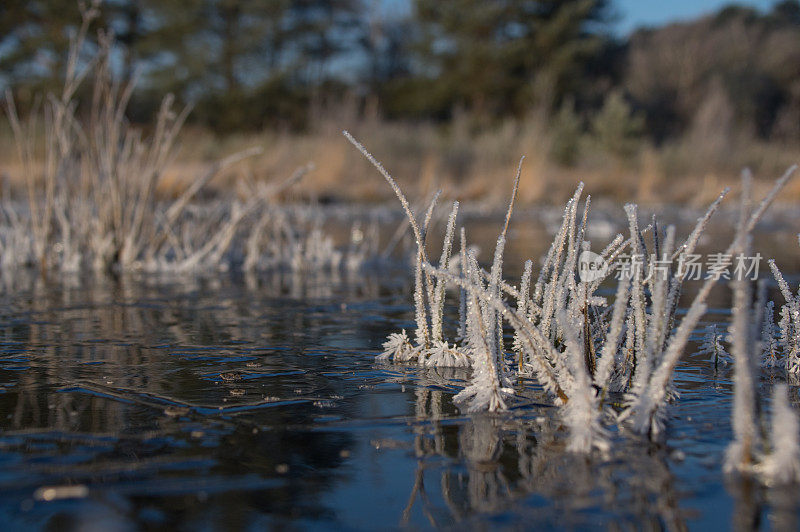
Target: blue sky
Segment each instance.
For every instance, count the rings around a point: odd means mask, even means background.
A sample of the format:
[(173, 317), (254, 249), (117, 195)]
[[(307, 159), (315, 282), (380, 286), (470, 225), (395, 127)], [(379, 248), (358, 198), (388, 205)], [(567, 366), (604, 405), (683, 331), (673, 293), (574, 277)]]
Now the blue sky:
[[(612, 0), (612, 5), (620, 17), (614, 26), (619, 35), (626, 35), (638, 27), (659, 25), (670, 22), (695, 18), (715, 11), (732, 2), (723, 0)], [(764, 10), (768, 9), (778, 1), (776, 0), (740, 0), (736, 4), (752, 6)]]
[[(611, 0), (612, 8), (619, 17), (612, 27), (618, 35), (623, 36), (642, 26), (655, 26), (677, 21), (688, 20), (717, 11), (722, 7), (733, 3), (755, 7), (762, 10), (767, 10), (780, 0)], [(378, 0), (380, 6), (386, 15), (402, 16), (409, 13), (413, 0)]]

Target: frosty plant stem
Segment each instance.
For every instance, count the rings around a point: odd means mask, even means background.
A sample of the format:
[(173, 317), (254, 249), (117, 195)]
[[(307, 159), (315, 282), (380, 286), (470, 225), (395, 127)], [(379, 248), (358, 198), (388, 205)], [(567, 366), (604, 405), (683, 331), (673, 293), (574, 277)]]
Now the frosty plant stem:
[[(58, 93), (45, 95), (40, 113), (35, 110), (22, 121), (10, 92), (6, 96), (6, 111), (17, 147), (27, 191), (27, 210), (5, 200), (0, 207), (5, 218), (12, 220), (13, 232), (0, 232), (3, 267), (39, 267), (43, 274), (52, 270), (75, 272), (91, 267), (98, 271), (127, 271), (134, 270), (182, 272), (191, 270), (227, 268), (231, 265), (228, 251), (248, 221), (281, 187), (263, 188), (250, 195), (246, 202), (217, 200), (203, 205), (202, 216), (188, 206), (202, 188), (223, 170), (262, 151), (257, 147), (244, 150), (214, 164), (171, 203), (157, 199), (156, 191), (176, 153), (179, 135), (190, 108), (174, 109), (174, 98), (166, 96), (160, 105), (151, 134), (146, 136), (125, 118), (135, 87), (136, 78), (123, 82), (115, 77), (113, 65), (114, 44), (111, 33), (100, 32), (90, 47), (89, 25), (99, 16), (97, 0), (83, 7), (81, 26), (70, 40), (63, 86)], [(247, 270), (264, 264), (259, 258), (266, 245), (261, 237), (268, 225), (281, 222), (280, 216), (270, 217), (263, 211), (247, 242)], [(273, 260), (284, 265), (291, 261), (295, 249), (274, 249)], [(81, 102), (75, 95), (86, 80), (91, 80), (88, 98)], [(37, 141), (43, 139), (41, 166), (36, 164)], [(307, 166), (289, 180), (287, 184), (295, 182), (308, 170)], [(328, 258), (334, 264), (337, 256), (332, 252)]]
[[(624, 419), (630, 416), (633, 420), (633, 427), (636, 432), (654, 437), (658, 436), (663, 431), (664, 411), (668, 396), (667, 392), (676, 366), (692, 331), (706, 310), (705, 300), (718, 279), (716, 275), (705, 280), (677, 329), (670, 338), (658, 365), (650, 378), (639, 393), (633, 399), (629, 407), (620, 417)], [(755, 210), (742, 218), (733, 241), (723, 254), (730, 255), (743, 252), (750, 234), (769, 206), (790, 179), (797, 167), (793, 166), (779, 179)], [(748, 333), (740, 331), (743, 335)]]
[[(624, 407), (616, 421), (654, 440), (664, 434), (668, 402), (675, 396), (671, 381), (685, 347), (706, 309), (706, 299), (721, 275), (707, 276), (681, 320), (676, 318), (685, 275), (684, 268), (708, 224), (729, 190), (724, 190), (697, 221), (691, 233), (677, 246), (674, 226), (662, 227), (656, 218), (642, 229), (636, 204), (625, 205), (629, 238), (618, 235), (598, 254), (589, 254), (590, 259), (606, 261), (598, 276), (583, 277), (579, 261), (580, 250), (589, 251), (588, 233), (591, 198), (587, 196), (578, 222), (582, 183), (564, 208), (562, 221), (533, 284), (533, 261), (526, 261), (518, 288), (508, 285), (502, 277), (503, 255), (522, 170), (518, 167), (509, 205), (488, 273), (482, 269), (461, 228), (460, 275), (449, 269), (458, 205), (454, 205), (449, 217), (439, 266), (431, 265), (424, 250), (430, 208), (421, 230), (400, 187), (366, 149), (345, 132), (348, 139), (375, 165), (396, 193), (416, 234), (417, 250), (415, 303), (419, 330), (429, 326), (420, 316), (423, 312), (431, 318), (431, 335), (417, 334), (417, 344), (413, 346), (404, 332), (390, 335), (380, 359), (401, 362), (415, 360), (430, 366), (459, 365), (468, 360), (473, 372), (469, 383), (453, 400), (468, 412), (505, 410), (513, 396), (503, 333), (504, 321), (515, 330), (512, 348), (518, 372), (533, 374), (558, 406), (569, 433), (568, 450), (583, 453), (609, 450), (608, 434), (602, 424), (607, 393), (624, 394)], [(751, 470), (759, 461), (761, 445), (758, 423), (756, 332), (762, 334), (761, 344), (774, 363), (775, 351), (772, 310), (762, 289), (753, 313), (751, 282), (739, 278), (731, 283), (734, 293), (732, 336), (735, 380), (733, 427), (735, 438), (725, 463), (728, 470)], [(749, 176), (743, 176), (743, 191), (735, 237), (721, 256), (743, 256), (750, 251), (751, 232), (795, 171), (793, 166), (775, 184), (758, 206), (751, 206)], [(786, 300), (781, 324), (783, 349), (797, 359), (796, 332), (800, 327), (800, 297), (793, 294), (774, 263), (769, 263)], [(460, 290), (458, 345), (451, 347), (444, 339), (442, 321), (445, 284), (453, 284)], [(621, 253), (628, 248), (638, 261), (620, 275), (613, 307), (595, 293), (611, 271), (622, 267)], [(798, 440), (781, 431), (775, 443), (769, 478), (776, 478), (774, 462), (794, 466)], [(715, 328), (711, 327), (703, 348), (716, 368), (727, 356)], [(776, 397), (777, 419), (788, 419)], [(800, 364), (790, 363), (790, 372)], [(513, 306), (505, 298), (516, 300)]]

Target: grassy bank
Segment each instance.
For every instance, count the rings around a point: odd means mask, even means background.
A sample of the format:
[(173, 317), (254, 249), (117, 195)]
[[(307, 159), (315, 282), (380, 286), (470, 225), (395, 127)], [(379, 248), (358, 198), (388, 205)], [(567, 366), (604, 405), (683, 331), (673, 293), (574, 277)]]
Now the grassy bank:
[[(612, 153), (593, 134), (581, 134), (572, 139), (561, 139), (552, 119), (534, 115), (523, 121), (510, 121), (479, 131), (472, 131), (468, 118), (445, 125), (394, 123), (354, 116), (329, 116), (321, 118), (314, 130), (303, 134), (266, 131), (260, 134), (215, 136), (212, 131), (196, 129), (186, 131), (175, 162), (170, 166), (160, 191), (174, 195), (193, 180), (205, 165), (225, 155), (256, 144), (264, 149), (263, 153), (226, 173), (211, 183), (211, 190), (231, 189), (239, 179), (271, 181), (312, 160), (317, 167), (294, 192), (310, 199), (365, 202), (389, 200), (386, 190), (376, 182), (369, 166), (340, 137), (342, 127), (370, 143), (378, 157), (398, 175), (413, 197), (422, 197), (442, 188), (445, 197), (500, 204), (504, 201), (495, 184), (513, 175), (521, 155), (526, 157), (520, 184), (520, 202), (562, 204), (571, 194), (577, 181), (584, 181), (595, 197), (624, 201), (635, 200), (643, 204), (682, 203), (699, 206), (713, 199), (722, 187), (737, 184), (742, 168), (749, 167), (756, 177), (757, 187), (800, 160), (800, 147), (719, 134), (684, 139), (657, 147), (638, 141), (623, 155)], [(800, 201), (800, 185), (796, 184), (784, 194), (782, 201)], [(570, 157), (568, 165), (558, 159)]]

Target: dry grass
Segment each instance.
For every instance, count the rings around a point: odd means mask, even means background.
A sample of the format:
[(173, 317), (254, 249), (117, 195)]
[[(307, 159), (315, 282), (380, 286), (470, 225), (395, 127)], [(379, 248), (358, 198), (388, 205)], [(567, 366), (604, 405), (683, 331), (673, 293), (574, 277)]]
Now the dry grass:
[[(209, 193), (230, 191), (242, 180), (272, 182), (313, 160), (317, 169), (307, 176), (302, 187), (292, 191), (298, 198), (366, 202), (390, 200), (387, 190), (375, 180), (369, 164), (357, 155), (339, 133), (344, 128), (369, 144), (376, 156), (392, 169), (412, 197), (426, 197), (441, 188), (446, 197), (501, 205), (505, 200), (497, 184), (514, 174), (520, 156), (527, 156), (520, 184), (520, 202), (526, 204), (537, 202), (560, 205), (571, 196), (575, 183), (583, 181), (595, 197), (623, 201), (635, 200), (642, 204), (683, 203), (698, 207), (712, 200), (723, 186), (737, 185), (742, 168), (749, 167), (756, 177), (756, 193), (770, 185), (765, 180), (800, 160), (800, 146), (755, 140), (746, 134), (727, 131), (725, 124), (704, 120), (702, 128), (695, 128), (684, 138), (656, 147), (641, 139), (633, 153), (622, 157), (607, 153), (589, 133), (576, 140), (575, 162), (567, 167), (553, 158), (556, 122), (544, 112), (532, 112), (523, 120), (511, 120), (489, 127), (476, 123), (468, 116), (457, 116), (448, 124), (386, 122), (347, 103), (334, 108), (315, 111), (312, 131), (300, 133), (269, 131), (218, 136), (206, 129), (191, 126), (183, 129), (174, 160), (167, 166), (157, 185), (157, 196), (174, 198), (206, 171), (208, 165), (228, 155), (253, 146), (263, 147), (263, 154), (220, 174), (210, 184)], [(24, 190), (23, 172), (16, 156), (8, 123), (0, 123), (0, 177), (7, 177), (12, 187)], [(800, 183), (786, 191), (782, 201), (800, 201)]]
[[(0, 266), (9, 270), (38, 266), (43, 276), (51, 271), (78, 272), (89, 268), (107, 273), (134, 270), (186, 272), (202, 269), (225, 269), (242, 261), (248, 271), (280, 267), (298, 269), (357, 268), (369, 249), (366, 238), (354, 243), (345, 252), (335, 248), (333, 240), (317, 228), (298, 221), (287, 211), (272, 208), (272, 198), (301, 179), (313, 166), (301, 165), (289, 178), (269, 183), (240, 181), (241, 200), (230, 194), (217, 194), (217, 200), (192, 205), (205, 186), (227, 168), (262, 151), (256, 146), (208, 162), (201, 153), (176, 165), (176, 143), (189, 109), (174, 110), (172, 96), (165, 97), (152, 126), (145, 132), (124, 119), (136, 80), (121, 84), (113, 77), (111, 65), (112, 39), (99, 32), (96, 52), (82, 68), (79, 58), (88, 35), (88, 26), (98, 15), (96, 2), (82, 11), (83, 23), (71, 41), (63, 90), (46, 96), (41, 110), (20, 118), (12, 93), (6, 94), (5, 109), (8, 120), (7, 145), (16, 147), (16, 161), (0, 168), (7, 193), (0, 200)], [(90, 102), (79, 102), (75, 95), (81, 84), (91, 84)], [(163, 201), (159, 196), (174, 195), (173, 201)]]
[[(509, 135), (503, 128), (462, 140), (451, 132), (425, 124), (358, 123), (352, 128), (360, 138), (370, 139), (376, 153), (387, 165), (399, 169), (395, 173), (413, 197), (426, 197), (439, 188), (448, 197), (500, 205), (504, 201), (496, 184), (514, 174), (520, 154), (527, 156), (520, 183), (520, 200), (523, 204), (538, 203), (559, 204), (569, 197), (576, 182), (583, 180), (596, 197), (617, 200), (633, 199), (642, 204), (677, 203), (699, 206), (711, 200), (722, 187), (736, 185), (742, 168), (749, 166), (757, 177), (767, 177), (800, 160), (800, 148), (757, 143), (731, 151), (731, 162), (711, 168), (687, 147), (673, 146), (660, 149), (644, 146), (632, 160), (620, 161), (601, 153), (590, 154), (570, 168), (560, 165), (547, 157), (547, 139), (532, 134), (526, 124), (512, 124), (516, 135)], [(361, 202), (386, 201), (390, 197), (371, 174), (370, 169), (342, 140), (339, 130), (322, 129), (302, 134), (265, 132), (219, 138), (207, 130), (189, 129), (182, 137), (175, 160), (169, 164), (158, 183), (157, 196), (174, 199), (207, 170), (209, 163), (250, 146), (263, 146), (263, 154), (222, 173), (209, 184), (209, 194), (230, 191), (241, 179), (269, 182), (282, 178), (310, 160), (315, 162), (317, 169), (306, 178), (302, 187), (292, 192), (299, 198)], [(12, 191), (24, 189), (23, 168), (12, 151), (2, 147), (0, 151), (0, 177), (9, 181)], [(785, 203), (800, 201), (799, 182), (789, 187), (782, 199)], [(0, 145), (7, 147), (14, 143), (3, 129), (0, 133)], [(768, 182), (756, 181), (756, 191), (768, 188)]]
[[(737, 184), (741, 170), (748, 166), (757, 177), (767, 179), (800, 160), (800, 147), (745, 140), (730, 146), (727, 159), (705, 157), (706, 150), (687, 140), (656, 148), (643, 143), (638, 152), (625, 161), (587, 147), (573, 166), (560, 165), (549, 156), (551, 142), (545, 129), (533, 119), (507, 123), (483, 133), (471, 134), (465, 124), (453, 123), (446, 127), (427, 124), (400, 124), (353, 118), (333, 124), (325, 120), (313, 131), (305, 133), (266, 132), (218, 138), (209, 131), (194, 129), (186, 132), (176, 160), (165, 173), (159, 192), (168, 195), (178, 194), (187, 183), (191, 183), (208, 162), (254, 144), (264, 148), (263, 154), (219, 176), (211, 185), (211, 189), (227, 190), (240, 179), (272, 181), (310, 160), (315, 162), (316, 170), (307, 177), (301, 190), (295, 192), (305, 198), (339, 201), (373, 202), (389, 200), (388, 192), (376, 182), (369, 166), (355, 154), (339, 133), (343, 127), (361, 139), (367, 139), (377, 157), (390, 167), (412, 197), (424, 197), (439, 189), (448, 197), (500, 205), (505, 199), (496, 185), (514, 174), (520, 155), (526, 155), (520, 186), (520, 201), (525, 204), (538, 203), (558, 204), (570, 197), (576, 182), (583, 181), (596, 197), (617, 200), (635, 200), (643, 204), (680, 203), (699, 206), (712, 200), (721, 188)], [(800, 200), (800, 184), (794, 184), (783, 196), (782, 201), (791, 202)], [(769, 186), (769, 182), (756, 179), (756, 192)], [(0, 160), (0, 168), (7, 168), (11, 176), (13, 167)]]

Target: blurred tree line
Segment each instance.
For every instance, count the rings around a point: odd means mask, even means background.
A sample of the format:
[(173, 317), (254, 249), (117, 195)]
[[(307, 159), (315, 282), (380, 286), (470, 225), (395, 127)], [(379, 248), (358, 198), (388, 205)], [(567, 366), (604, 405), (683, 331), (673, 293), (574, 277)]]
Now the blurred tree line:
[[(147, 121), (167, 91), (196, 106), (192, 119), (219, 132), (266, 128), (301, 130), (309, 126), (309, 110), (350, 98), (378, 109), (385, 119), (447, 121), (456, 113), (472, 117), (474, 124), (488, 124), (545, 109), (551, 121), (555, 156), (567, 164), (575, 151), (569, 143), (586, 131), (608, 150), (623, 156), (632, 149), (631, 142), (645, 133), (654, 144), (682, 136), (706, 136), (733, 129), (767, 140), (796, 141), (800, 138), (800, 0), (778, 2), (768, 13), (734, 5), (696, 21), (640, 30), (623, 39), (611, 33), (615, 5), (607, 0), (277, 0), (105, 0), (96, 27), (111, 29), (117, 40), (113, 61), (120, 79), (141, 76), (130, 119)], [(0, 5), (0, 84), (12, 89), (22, 108), (35, 105), (35, 95), (56, 88), (63, 72), (68, 40), (81, 20), (74, 0), (4, 0)]]

